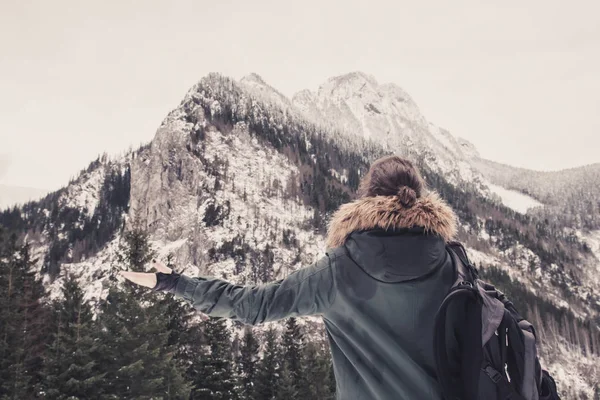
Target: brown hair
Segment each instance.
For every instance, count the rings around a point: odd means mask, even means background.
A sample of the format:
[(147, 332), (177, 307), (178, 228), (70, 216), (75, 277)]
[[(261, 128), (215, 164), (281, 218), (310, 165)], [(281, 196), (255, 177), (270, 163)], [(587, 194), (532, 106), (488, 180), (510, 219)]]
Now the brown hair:
[(361, 181), (358, 191), (360, 197), (389, 196), (397, 196), (400, 203), (406, 207), (411, 207), (423, 194), (426, 189), (426, 184), (418, 171), (410, 161), (394, 155), (381, 158), (375, 161)]

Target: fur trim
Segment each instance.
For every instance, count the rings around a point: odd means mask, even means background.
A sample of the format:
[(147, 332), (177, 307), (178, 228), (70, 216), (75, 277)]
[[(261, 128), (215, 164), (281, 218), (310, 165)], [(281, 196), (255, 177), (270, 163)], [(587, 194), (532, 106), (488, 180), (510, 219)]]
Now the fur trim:
[(457, 230), (457, 217), (453, 210), (434, 192), (429, 192), (417, 200), (412, 207), (404, 207), (396, 196), (385, 196), (365, 197), (342, 205), (334, 214), (329, 224), (327, 238), (327, 247), (332, 248), (341, 246), (352, 232), (378, 228), (385, 229), (423, 227), (426, 232), (432, 232), (440, 235), (446, 241), (453, 240)]

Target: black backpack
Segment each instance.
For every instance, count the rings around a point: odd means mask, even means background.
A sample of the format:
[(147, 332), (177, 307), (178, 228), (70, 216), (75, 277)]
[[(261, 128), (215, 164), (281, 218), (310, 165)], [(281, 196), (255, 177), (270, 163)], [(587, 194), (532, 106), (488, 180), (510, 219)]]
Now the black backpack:
[(537, 354), (537, 342), (534, 327), (527, 321), (521, 317), (514, 306), (503, 293), (478, 278), (477, 269), (470, 263), (463, 245), (457, 242), (449, 242), (446, 247), (452, 259), (456, 279), (440, 307), (435, 319), (434, 348), (438, 380), (441, 386), (445, 400), (541, 400), (560, 400), (554, 379), (541, 367)]

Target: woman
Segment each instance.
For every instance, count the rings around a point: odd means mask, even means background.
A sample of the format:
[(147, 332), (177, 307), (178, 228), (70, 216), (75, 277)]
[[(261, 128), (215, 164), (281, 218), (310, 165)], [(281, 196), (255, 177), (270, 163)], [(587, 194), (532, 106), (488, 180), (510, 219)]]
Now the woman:
[(125, 278), (154, 289), (171, 292), (189, 302), (197, 309), (210, 316), (226, 317), (254, 325), (293, 316), (321, 315), (329, 338), (335, 373), (338, 399), (442, 399), (436, 378), (432, 344), (434, 317), (453, 280), (453, 270), (445, 245), (456, 233), (456, 215), (435, 193), (427, 191), (423, 179), (410, 161), (391, 155), (375, 161), (361, 183), (358, 200), (341, 206), (332, 219), (328, 230), (326, 255), (311, 266), (296, 271), (284, 279), (263, 285), (241, 286), (211, 277), (192, 278), (184, 275), (170, 274), (170, 270), (161, 265), (156, 265), (160, 272), (155, 274), (123, 272)]

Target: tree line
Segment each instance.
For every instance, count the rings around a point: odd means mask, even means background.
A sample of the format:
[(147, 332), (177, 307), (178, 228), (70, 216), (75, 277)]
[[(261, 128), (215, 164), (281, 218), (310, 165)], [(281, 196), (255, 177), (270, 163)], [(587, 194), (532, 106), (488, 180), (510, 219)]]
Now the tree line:
[[(19, 242), (17, 236), (1, 232), (0, 241), (0, 399), (120, 399), (125, 398), (148, 399), (269, 399), (334, 399), (335, 384), (329, 351), (325, 340), (310, 341), (294, 318), (289, 319), (282, 334), (271, 324), (266, 331), (248, 326), (229, 326), (223, 318), (213, 318), (198, 323), (193, 309), (170, 294), (159, 294), (129, 283), (118, 284), (113, 276), (107, 298), (94, 310), (73, 275), (65, 274), (60, 299), (48, 303), (43, 285), (36, 275), (29, 245)], [(116, 267), (139, 271), (155, 255), (143, 230), (133, 230), (125, 233)]]

